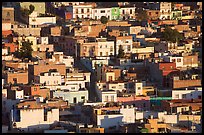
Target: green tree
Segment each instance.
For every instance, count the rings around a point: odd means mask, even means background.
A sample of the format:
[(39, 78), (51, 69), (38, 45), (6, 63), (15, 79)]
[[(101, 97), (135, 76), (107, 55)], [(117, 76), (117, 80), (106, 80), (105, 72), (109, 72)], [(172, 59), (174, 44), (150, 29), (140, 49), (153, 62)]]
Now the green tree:
[(32, 46), (33, 44), (32, 43), (28, 41), (24, 41), (23, 43), (22, 41), (22, 45), (19, 51), (18, 52), (18, 57), (22, 59), (28, 58), (30, 61), (32, 58), (32, 50), (33, 52)]
[(148, 20), (148, 16), (146, 11), (141, 9), (137, 9), (136, 12), (136, 20), (140, 21), (144, 21)]
[(106, 24), (108, 22), (108, 18), (106, 16), (102, 16), (100, 20), (102, 22), (100, 23)]
[(125, 54), (123, 49), (121, 44), (119, 47), (118, 54), (117, 58), (118, 57), (119, 58), (123, 58)]
[(168, 42), (174, 43), (178, 42), (177, 43), (182, 39), (183, 39), (183, 36), (175, 29), (171, 29), (169, 26), (165, 28), (164, 32), (162, 32), (163, 38), (164, 40)]
[(29, 14), (31, 14), (35, 9), (35, 8), (31, 3), (29, 6)]

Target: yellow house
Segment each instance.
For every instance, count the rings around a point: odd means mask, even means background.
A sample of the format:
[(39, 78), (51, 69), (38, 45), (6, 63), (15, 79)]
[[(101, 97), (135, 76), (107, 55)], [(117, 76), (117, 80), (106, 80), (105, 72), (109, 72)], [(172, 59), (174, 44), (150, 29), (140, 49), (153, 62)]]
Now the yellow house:
[(149, 129), (148, 130), (148, 133), (166, 133), (167, 131), (167, 124), (160, 122), (158, 122), (158, 119), (153, 119), (151, 116), (151, 119), (148, 119), (148, 123), (146, 125), (145, 123), (145, 128)]
[(145, 86), (147, 87), (143, 87), (142, 94), (142, 95), (146, 96), (151, 95), (155, 93), (155, 90), (153, 86)]
[(22, 41), (24, 41), (22, 40), (29, 41), (34, 45), (32, 45), (33, 51), (37, 51), (38, 46), (37, 45), (37, 37), (33, 36), (29, 36), (25, 37), (26, 36), (22, 37), (18, 37), (19, 47), (20, 49), (22, 45)]

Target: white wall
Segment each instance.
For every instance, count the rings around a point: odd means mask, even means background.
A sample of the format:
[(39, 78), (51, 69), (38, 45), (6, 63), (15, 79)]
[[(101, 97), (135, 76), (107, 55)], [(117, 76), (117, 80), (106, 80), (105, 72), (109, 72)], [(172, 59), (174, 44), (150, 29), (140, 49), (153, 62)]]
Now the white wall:
[(2, 23), (2, 31), (4, 31), (11, 30), (11, 23)]
[(143, 86), (142, 82), (140, 83), (141, 82), (136, 82), (135, 85), (135, 94), (138, 95), (142, 95), (143, 91), (142, 88), (143, 90)]
[(116, 91), (106, 91), (108, 92), (102, 91), (101, 94), (102, 99), (101, 97), (102, 101), (103, 102), (107, 102), (106, 99), (107, 96), (108, 98), (108, 102), (111, 102), (112, 101), (111, 98), (113, 95), (114, 99), (112, 100), (115, 102), (117, 102), (117, 95)]
[[(196, 99), (197, 99), (199, 95), (202, 96), (202, 89), (198, 90), (172, 90), (172, 99), (193, 99), (191, 98)], [(183, 98), (183, 95), (186, 95), (186, 97), (184, 96)]]
[(77, 100), (76, 102), (78, 103), (79, 102), (83, 102), (83, 98), (82, 100), (81, 97), (83, 96), (86, 98), (84, 99), (86, 102), (88, 99), (88, 91), (74, 91), (70, 92), (72, 91), (67, 92), (61, 91), (56, 91), (54, 92), (53, 93), (53, 97), (62, 97), (64, 101), (65, 100), (66, 100), (70, 103), (74, 103), (73, 99), (74, 99), (75, 96)]
[(45, 23), (49, 23), (56, 24), (56, 17), (29, 17), (29, 25), (41, 25)]
[(8, 55), (8, 49), (6, 48), (2, 48), (2, 55)]
[[(47, 120), (48, 121), (44, 121), (44, 110), (42, 109), (24, 109), (26, 110), (21, 110), (20, 113), (20, 122), (15, 122), (18, 129), (19, 128), (23, 128), (25, 130), (30, 126), (35, 126), (36, 129), (38, 126), (42, 128), (49, 128), (49, 124), (51, 124), (55, 122), (55, 121), (59, 121), (59, 109), (52, 109), (52, 111), (48, 111)], [(31, 121), (31, 115), (32, 117), (34, 113), (35, 115), (35, 119), (34, 117)]]
[(16, 92), (16, 99), (23, 99), (24, 97), (24, 90), (18, 90), (14, 91)]
[[(112, 54), (113, 56), (114, 54), (114, 41), (107, 41), (105, 42), (98, 42), (98, 52), (97, 56), (103, 56), (107, 56), (107, 57)], [(112, 51), (111, 49), (112, 46)], [(102, 55), (101, 54), (102, 52)]]
[(116, 115), (113, 114), (111, 115), (97, 115), (97, 126), (99, 126), (106, 129), (110, 127), (114, 126), (118, 127), (120, 123), (121, 125), (122, 123), (123, 115), (121, 114), (114, 114)]
[(61, 75), (58, 75), (52, 76), (53, 75), (49, 76), (42, 76), (38, 75), (37, 77), (36, 75), (34, 81), (37, 83), (42, 83), (46, 82), (46, 85), (56, 85), (60, 84), (61, 86)]
[[(93, 9), (92, 10), (92, 16), (93, 14), (92, 18), (95, 19), (96, 18), (97, 19), (101, 19), (102, 16), (106, 16), (108, 18), (109, 15), (109, 20), (112, 18), (111, 13), (111, 8), (95, 8)], [(103, 12), (104, 10), (105, 12), (104, 14)], [(102, 11), (102, 14), (101, 12)]]
[(120, 108), (120, 113), (124, 114), (123, 115), (123, 122), (128, 123), (135, 123), (135, 109), (136, 108), (127, 106), (125, 107)]

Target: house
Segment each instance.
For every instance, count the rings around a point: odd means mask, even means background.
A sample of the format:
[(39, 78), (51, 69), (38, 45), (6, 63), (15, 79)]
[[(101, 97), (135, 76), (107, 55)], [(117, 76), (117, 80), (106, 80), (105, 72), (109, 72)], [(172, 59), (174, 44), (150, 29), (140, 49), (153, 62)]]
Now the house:
[(7, 91), (7, 98), (13, 100), (20, 100), (24, 99), (24, 90), (19, 87), (10, 87), (12, 88), (8, 88)]
[(93, 9), (92, 10), (92, 18), (96, 20), (100, 20), (102, 16), (104, 16), (108, 18), (109, 21), (112, 17), (110, 16), (112, 15), (111, 12), (111, 8), (95, 8)]
[(111, 10), (111, 20), (119, 20), (120, 18), (120, 7), (112, 7)]
[(124, 7), (120, 7), (120, 16), (121, 14), (120, 18), (124, 19), (122, 20), (131, 19), (135, 19), (135, 7), (130, 7), (122, 6)]
[[(47, 129), (51, 126), (49, 125), (52, 124), (58, 121), (59, 121), (59, 107), (49, 107), (49, 103), (45, 104), (45, 107), (47, 104), (47, 107), (44, 108), (44, 104), (43, 106), (42, 103), (38, 103), (37, 101), (26, 101), (19, 103), (15, 109), (12, 109), (11, 114), (11, 126), (14, 128), (19, 128), (25, 131), (32, 131), (32, 132), (40, 128), (43, 129)], [(35, 119), (31, 120), (30, 119), (30, 115), (31, 117), (34, 113), (36, 115)]]
[(158, 122), (158, 119), (155, 119), (151, 117), (152, 118), (148, 119), (146, 125), (145, 123), (145, 128), (149, 129), (148, 130), (148, 133), (167, 133), (167, 124), (165, 123)]
[(29, 17), (29, 25), (33, 26), (34, 27), (38, 25), (47, 24), (56, 24), (56, 17), (55, 16), (47, 15), (44, 14), (38, 15), (37, 12), (34, 12), (30, 14)]
[(34, 81), (34, 76), (37, 75), (38, 75), (42, 72), (47, 72), (51, 69), (56, 69), (65, 79), (66, 71), (66, 65), (61, 63), (59, 64), (52, 64), (40, 63), (38, 64), (29, 64), (28, 66), (28, 70), (29, 74), (28, 75), (29, 81), (30, 83), (33, 79)]
[(81, 3), (78, 5), (72, 5), (73, 7), (73, 18), (76, 19), (81, 18), (79, 19), (90, 18), (88, 19), (92, 18), (92, 9), (96, 6), (94, 2), (90, 2), (88, 3)]
[(182, 113), (182, 114), (186, 112), (188, 113), (189, 111), (189, 113), (194, 112), (200, 112), (202, 108), (202, 106), (201, 99), (176, 99), (167, 101), (165, 100), (161, 101), (161, 108), (168, 112), (169, 113)]
[(96, 38), (97, 42), (98, 42), (98, 46), (95, 48), (98, 48), (98, 54), (97, 52), (96, 56), (104, 56), (109, 57), (110, 55), (114, 55), (114, 41), (107, 41), (107, 39), (105, 38)]
[(19, 42), (18, 46), (19, 50), (22, 46), (22, 42), (26, 41), (30, 41), (28, 42), (32, 43), (32, 47), (33, 51), (37, 51), (38, 46), (37, 45), (37, 37), (33, 36), (20, 36), (17, 38), (18, 44)]
[(132, 47), (133, 41), (132, 36), (123, 35), (123, 36), (116, 37), (116, 49), (114, 50), (116, 50), (115, 54), (118, 55), (118, 53), (120, 46), (122, 46), (122, 50), (123, 49), (125, 53), (131, 53), (132, 51)]
[(58, 97), (58, 98), (62, 97), (63, 100), (67, 101), (71, 104), (74, 104), (72, 103), (76, 104), (80, 102), (87, 102), (88, 100), (88, 90), (84, 89), (80, 89), (77, 91), (71, 91), (67, 89), (62, 89), (64, 90), (56, 90), (52, 91), (53, 97)]
[(12, 30), (17, 33), (21, 36), (23, 35), (28, 36), (32, 35), (35, 36), (40, 36), (41, 32), (41, 29), (43, 28), (39, 27), (33, 27), (28, 25), (24, 25), (16, 23), (17, 24), (13, 24), (13, 26)]
[(137, 96), (134, 94), (135, 95), (131, 94), (123, 94), (123, 96), (118, 96), (117, 99), (118, 102), (123, 104), (124, 105), (132, 105), (138, 109), (139, 110), (150, 110), (150, 97), (148, 96)]
[(54, 72), (56, 71), (49, 70), (49, 72), (41, 72), (40, 75), (35, 76), (34, 78), (34, 82), (37, 83), (43, 84), (46, 85), (61, 85), (62, 83), (62, 79), (60, 78), (62, 78), (59, 72)]
[(45, 14), (46, 12), (46, 3), (44, 2), (20, 2), (20, 6), (21, 8), (25, 8), (29, 9), (29, 6), (32, 5), (35, 7), (33, 12), (37, 12), (38, 16), (40, 14)]
[(103, 102), (101, 103), (112, 102), (117, 102), (117, 92), (113, 90), (98, 90), (96, 91), (98, 98), (99, 96), (99, 101)]
[(196, 87), (194, 91), (194, 89), (190, 89), (186, 88), (187, 89), (173, 89), (172, 92), (172, 98), (175, 99), (198, 99), (196, 98), (201, 99), (202, 95), (201, 92), (202, 94), (202, 90), (197, 88)]
[(160, 2), (160, 19), (163, 20), (170, 20), (171, 16), (171, 3), (169, 2)]
[(182, 20), (182, 11), (180, 10), (172, 10), (171, 13), (171, 19), (176, 20)]
[(111, 106), (109, 107), (105, 107), (93, 108), (93, 118), (94, 122), (97, 126), (105, 128), (105, 131), (111, 128), (112, 126), (112, 128), (117, 130), (118, 129), (120, 124), (125, 123), (134, 123), (135, 121), (135, 108), (131, 106), (118, 106), (120, 107), (115, 106)]
[(7, 72), (5, 78), (7, 84), (11, 83), (12, 84), (20, 84), (18, 83), (27, 84), (28, 82), (28, 72), (26, 71), (19, 71), (15, 72), (16, 71), (12, 72)]
[(168, 56), (164, 57), (164, 61), (167, 62), (175, 62), (176, 64), (176, 68), (182, 68), (183, 66), (183, 57), (182, 56), (178, 56), (172, 55), (174, 56)]
[(19, 46), (14, 43), (5, 43), (1, 46), (8, 48), (8, 52), (13, 53), (16, 51), (17, 51), (18, 47)]
[(2, 22), (5, 23), (9, 23), (14, 24), (14, 7), (2, 7)]
[(93, 127), (93, 125), (91, 125), (87, 127), (84, 125), (79, 125), (75, 128), (77, 128), (76, 131), (77, 129), (76, 133), (104, 133), (105, 132), (104, 128), (101, 128)]
[(159, 20), (161, 13), (159, 10), (147, 10), (147, 14), (150, 20)]

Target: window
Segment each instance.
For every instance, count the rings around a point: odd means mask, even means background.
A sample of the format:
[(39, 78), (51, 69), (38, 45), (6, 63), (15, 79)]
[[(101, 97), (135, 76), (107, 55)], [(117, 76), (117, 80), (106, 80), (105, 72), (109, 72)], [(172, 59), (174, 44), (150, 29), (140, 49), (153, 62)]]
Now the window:
[(102, 56), (102, 52), (100, 52), (100, 56)]
[(150, 17), (151, 16), (151, 12), (149, 12)]
[(81, 9), (81, 13), (84, 13), (84, 9)]
[(175, 97), (177, 99), (179, 99), (179, 94), (176, 94)]
[(172, 62), (175, 62), (177, 60), (173, 59), (172, 58)]
[(101, 13), (105, 13), (105, 10), (101, 10)]
[(132, 9), (130, 9), (130, 14), (132, 14)]
[(89, 11), (91, 10), (87, 9), (87, 13), (89, 13)]
[(108, 96), (105, 96), (105, 102), (108, 102)]
[(7, 17), (10, 17), (10, 12), (7, 12)]
[(114, 102), (114, 95), (112, 95), (111, 98), (111, 102)]
[(75, 96), (73, 99), (73, 103), (77, 103), (77, 98)]
[(78, 9), (76, 9), (76, 14), (78, 14)]
[(108, 56), (108, 52), (106, 52), (106, 56)]
[(141, 87), (138, 87), (138, 90), (141, 90)]
[(182, 97), (184, 100), (186, 98), (186, 94), (183, 94)]
[(111, 45), (110, 49), (111, 53), (113, 51), (113, 47)]
[(177, 59), (177, 62), (181, 62), (181, 59)]
[(97, 13), (97, 10), (95, 10), (95, 13)]
[(125, 10), (122, 10), (122, 13), (125, 14)]

